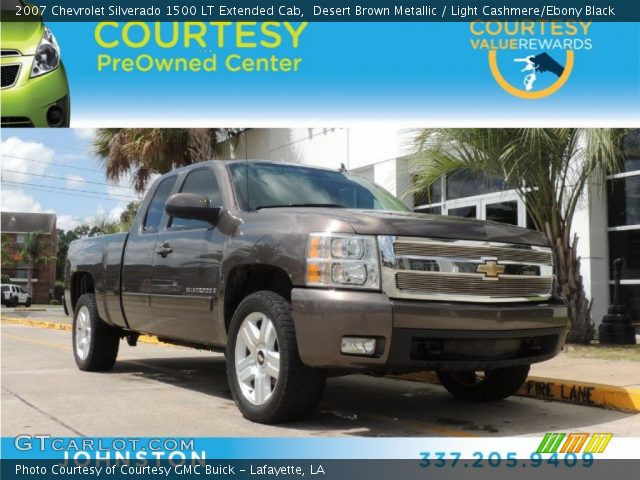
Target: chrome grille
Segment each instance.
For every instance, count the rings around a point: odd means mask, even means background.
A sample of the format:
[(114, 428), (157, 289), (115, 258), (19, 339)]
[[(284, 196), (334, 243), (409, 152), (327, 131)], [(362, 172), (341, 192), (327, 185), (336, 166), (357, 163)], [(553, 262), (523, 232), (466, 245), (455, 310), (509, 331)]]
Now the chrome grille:
[(543, 296), (548, 295), (552, 287), (552, 278), (537, 278), (513, 276), (505, 276), (498, 281), (485, 281), (482, 276), (472, 275), (461, 276), (457, 274), (399, 272), (396, 276), (396, 283), (399, 290), (420, 293), (427, 292), (444, 295), (458, 295), (485, 296), (499, 298)]
[(510, 248), (486, 246), (471, 246), (439, 244), (401, 243), (394, 243), (394, 250), (397, 255), (408, 256), (431, 257), (458, 258), (468, 258), (491, 257), (506, 261), (515, 261), (520, 263), (535, 264), (552, 264), (552, 256), (550, 252), (534, 251), (529, 249), (512, 247)]
[(553, 286), (553, 258), (551, 249), (543, 247), (479, 241), (452, 241), (423, 238), (380, 236), (379, 241), (382, 266), (382, 285), (389, 298), (474, 302), (514, 302), (547, 300), (551, 297)]

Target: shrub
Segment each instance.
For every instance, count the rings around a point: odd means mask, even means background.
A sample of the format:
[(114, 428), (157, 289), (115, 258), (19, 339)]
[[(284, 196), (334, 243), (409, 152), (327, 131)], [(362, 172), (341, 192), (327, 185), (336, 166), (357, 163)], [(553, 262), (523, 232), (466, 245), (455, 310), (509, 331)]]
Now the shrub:
[(57, 305), (61, 305), (60, 301), (55, 299), (53, 299), (50, 301), (50, 305), (57, 306)]

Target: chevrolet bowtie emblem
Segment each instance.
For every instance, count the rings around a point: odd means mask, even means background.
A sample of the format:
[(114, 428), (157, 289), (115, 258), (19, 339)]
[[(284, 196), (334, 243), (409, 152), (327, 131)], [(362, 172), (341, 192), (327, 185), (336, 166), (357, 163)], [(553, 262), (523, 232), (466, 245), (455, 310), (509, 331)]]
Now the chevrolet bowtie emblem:
[(495, 261), (491, 260), (487, 260), (482, 264), (478, 265), (476, 272), (485, 274), (484, 279), (489, 280), (498, 280), (500, 274), (504, 273), (505, 269), (505, 266), (499, 264)]

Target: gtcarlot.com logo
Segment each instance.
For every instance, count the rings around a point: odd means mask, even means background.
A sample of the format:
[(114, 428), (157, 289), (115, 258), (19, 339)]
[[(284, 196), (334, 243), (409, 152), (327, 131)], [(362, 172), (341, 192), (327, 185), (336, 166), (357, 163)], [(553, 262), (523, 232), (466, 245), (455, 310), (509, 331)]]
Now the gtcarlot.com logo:
[(568, 433), (546, 433), (536, 452), (541, 454), (570, 453), (576, 454), (581, 453), (603, 453), (608, 445), (613, 435), (612, 433)]

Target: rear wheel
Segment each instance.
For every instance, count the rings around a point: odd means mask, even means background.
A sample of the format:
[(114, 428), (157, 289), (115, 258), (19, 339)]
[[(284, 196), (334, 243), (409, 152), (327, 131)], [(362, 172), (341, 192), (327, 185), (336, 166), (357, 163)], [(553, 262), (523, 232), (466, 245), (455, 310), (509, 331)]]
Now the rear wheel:
[(99, 316), (94, 294), (84, 294), (77, 301), (74, 315), (72, 340), (74, 355), (78, 369), (86, 371), (104, 371), (112, 368), (116, 360), (119, 346), (120, 334), (119, 330), (105, 323)]
[(264, 423), (272, 423), (296, 420), (311, 413), (320, 400), (324, 387), (325, 379), (324, 372), (304, 366), (299, 357), (290, 304), (282, 297), (270, 291), (261, 291), (250, 295), (241, 302), (232, 319), (229, 331), (229, 340), (226, 352), (227, 369), (229, 385), (234, 399), (243, 416), (253, 421)]
[(439, 380), (449, 393), (460, 399), (479, 402), (501, 400), (516, 393), (525, 382), (530, 369), (529, 365), (482, 371), (438, 372)]
[(19, 304), (19, 300), (17, 296), (12, 298), (11, 298), (9, 302), (8, 306), (14, 308), (12, 307), (17, 307)]

